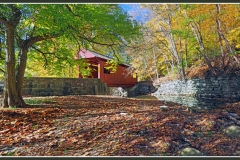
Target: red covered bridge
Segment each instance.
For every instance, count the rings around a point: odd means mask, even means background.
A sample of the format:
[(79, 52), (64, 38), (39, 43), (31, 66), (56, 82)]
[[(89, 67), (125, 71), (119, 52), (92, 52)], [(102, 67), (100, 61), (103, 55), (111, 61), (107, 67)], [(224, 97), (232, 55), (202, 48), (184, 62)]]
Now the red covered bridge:
[[(86, 59), (90, 63), (90, 67), (92, 70), (92, 74), (90, 78), (98, 78), (102, 80), (102, 82), (106, 83), (108, 87), (130, 87), (134, 86), (137, 82), (137, 76), (130, 74), (127, 73), (127, 68), (131, 67), (130, 66), (126, 64), (119, 64), (117, 67), (117, 71), (115, 72), (110, 72), (112, 71), (105, 68), (107, 66), (106, 63), (108, 60), (112, 60), (112, 59), (108, 57), (101, 54), (95, 53), (95, 52), (84, 49), (82, 49), (82, 50), (78, 52), (78, 56)], [(79, 72), (79, 78), (83, 78), (81, 74)]]

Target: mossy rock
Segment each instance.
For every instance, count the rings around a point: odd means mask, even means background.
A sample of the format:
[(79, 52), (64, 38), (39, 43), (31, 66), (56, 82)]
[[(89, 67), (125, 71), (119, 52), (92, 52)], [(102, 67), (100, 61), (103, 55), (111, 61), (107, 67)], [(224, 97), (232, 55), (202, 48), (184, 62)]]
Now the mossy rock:
[(204, 156), (202, 155), (204, 154), (199, 151), (193, 148), (186, 148), (182, 150), (180, 154), (180, 156)]
[(225, 132), (226, 134), (227, 135), (231, 137), (236, 137), (240, 138), (240, 127), (238, 126), (231, 126), (227, 128)]

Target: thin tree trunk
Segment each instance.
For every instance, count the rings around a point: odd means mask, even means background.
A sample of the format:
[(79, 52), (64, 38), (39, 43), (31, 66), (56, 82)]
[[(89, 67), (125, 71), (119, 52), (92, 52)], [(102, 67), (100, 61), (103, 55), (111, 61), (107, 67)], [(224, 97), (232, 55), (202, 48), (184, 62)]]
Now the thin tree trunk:
[[(177, 48), (175, 43), (175, 39), (174, 36), (171, 31), (172, 31), (171, 20), (171, 16), (169, 12), (167, 19), (167, 22), (169, 30), (170, 30), (169, 33), (170, 37), (169, 35), (169, 40), (173, 55), (176, 59), (178, 71), (180, 75), (180, 78), (183, 80), (185, 80), (185, 75), (183, 70), (182, 69), (181, 64), (178, 53)], [(166, 11), (168, 9), (166, 5), (165, 6)]]
[(185, 76), (186, 78), (185, 72), (183, 60), (183, 53), (182, 48), (181, 37), (179, 37), (180, 51), (179, 50), (180, 55), (181, 67), (182, 73), (184, 78), (182, 79), (185, 80)]
[[(221, 27), (221, 23), (218, 16), (220, 13), (220, 5), (218, 4), (216, 4), (216, 12), (217, 10), (216, 21), (218, 34), (220, 41), (221, 46), (222, 48), (222, 44), (221, 40), (223, 39), (225, 41), (226, 45), (228, 48), (230, 52), (231, 53), (235, 52), (234, 51), (231, 46), (229, 42), (223, 33)], [(239, 66), (240, 64), (240, 63), (238, 59), (234, 54), (233, 57), (235, 59), (238, 64)], [(226, 55), (224, 54), (222, 50), (222, 58), (225, 62), (225, 59), (224, 58), (229, 55)], [(224, 66), (223, 66), (225, 69), (225, 65), (223, 61)]]
[(226, 55), (224, 53), (222, 41), (222, 37), (221, 34), (222, 32), (219, 18), (218, 16), (220, 12), (220, 7), (217, 3), (216, 6), (216, 13), (217, 11), (216, 16), (216, 23), (218, 35), (220, 45), (222, 62), (222, 70), (224, 73), (225, 69), (225, 57)]
[(8, 102), (8, 95), (7, 86), (6, 88), (7, 84), (5, 80), (4, 89), (4, 95), (3, 108), (8, 108), (9, 107)]
[(185, 43), (185, 52), (186, 58), (185, 56), (186, 66), (184, 67), (188, 68), (188, 63), (187, 58), (188, 54), (187, 43)]
[[(213, 75), (216, 74), (212, 65), (206, 53), (205, 54), (205, 49), (202, 36), (200, 29), (198, 28), (196, 23), (194, 23), (196, 22), (192, 23), (189, 24), (192, 30), (199, 45), (200, 49), (198, 48), (196, 48), (200, 53), (201, 54), (203, 55), (204, 59), (208, 66), (210, 70)], [(187, 12), (186, 11), (184, 12), (186, 17), (188, 18)], [(194, 28), (193, 23), (195, 26)]]
[[(165, 55), (163, 54), (164, 61), (166, 66), (168, 76), (170, 74), (168, 66), (168, 64), (166, 64), (171, 62), (167, 62), (167, 59)], [(170, 65), (171, 65), (171, 64), (170, 63)]]
[[(172, 52), (173, 55), (176, 60), (177, 64), (178, 71), (182, 80), (186, 79), (185, 78), (184, 73), (181, 66), (180, 60), (176, 46), (173, 34), (172, 33), (168, 33), (170, 34), (169, 40)], [(171, 26), (169, 25), (170, 30), (171, 30)]]
[(155, 48), (152, 48), (152, 52), (154, 56), (154, 65), (156, 77), (157, 81), (159, 77), (157, 65), (157, 60), (156, 53), (154, 49)]

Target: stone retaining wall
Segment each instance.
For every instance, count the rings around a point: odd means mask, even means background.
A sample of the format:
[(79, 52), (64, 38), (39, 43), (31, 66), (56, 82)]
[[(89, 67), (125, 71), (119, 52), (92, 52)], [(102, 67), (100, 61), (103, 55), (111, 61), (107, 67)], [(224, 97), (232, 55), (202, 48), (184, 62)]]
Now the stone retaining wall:
[[(107, 85), (100, 80), (102, 79), (90, 78), (86, 79), (78, 78), (56, 78), (36, 77), (29, 77), (31, 78), (26, 78), (24, 79), (23, 88), (23, 95), (40, 96), (50, 96), (73, 95), (113, 95), (123, 97), (133, 97), (141, 95), (146, 95), (152, 93), (153, 93), (157, 90), (153, 86), (151, 81), (142, 81), (137, 83), (134, 87), (130, 88), (126, 88), (124, 89), (120, 87), (107, 87)], [(3, 82), (0, 82), (0, 91), (2, 94), (3, 88)], [(124, 95), (119, 94), (119, 91), (125, 91)], [(114, 92), (118, 91), (117, 94)]]
[(33, 77), (29, 78), (25, 78), (24, 81), (23, 91), (23, 95), (42, 96), (51, 96), (72, 95), (105, 95), (109, 94), (109, 89), (106, 85), (106, 84), (101, 81), (101, 79), (89, 78), (90, 79), (70, 78), (54, 78), (36, 77)]
[(227, 77), (212, 77), (204, 79), (194, 79), (183, 81), (177, 80), (168, 82), (161, 84), (157, 91), (154, 94), (155, 96), (166, 95), (190, 96), (202, 98), (223, 98), (240, 99), (240, 76), (231, 76)]

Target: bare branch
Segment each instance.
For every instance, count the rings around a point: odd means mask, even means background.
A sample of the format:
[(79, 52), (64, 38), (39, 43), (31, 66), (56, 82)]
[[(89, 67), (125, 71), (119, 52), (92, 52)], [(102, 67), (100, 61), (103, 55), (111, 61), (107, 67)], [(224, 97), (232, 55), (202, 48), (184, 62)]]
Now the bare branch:
[(50, 53), (45, 53), (33, 46), (30, 47), (37, 51), (43, 55), (45, 60), (44, 67), (45, 69), (46, 67), (48, 64), (48, 63), (47, 59), (45, 55), (48, 54), (52, 54)]
[(102, 43), (95, 41), (91, 39), (89, 39), (85, 37), (79, 35), (78, 37), (89, 42), (101, 45), (106, 46), (115, 46), (119, 45), (115, 43), (110, 43), (112, 44), (108, 43)]
[(44, 52), (40, 50), (34, 46), (31, 46), (33, 49), (40, 53), (44, 56), (45, 62), (44, 66), (47, 66), (48, 65), (47, 60), (46, 54), (47, 55), (53, 55), (55, 58), (65, 60), (68, 62), (66, 63), (72, 64), (67, 58), (63, 58), (58, 56), (53, 52), (54, 53), (48, 52)]
[(78, 45), (78, 50), (81, 50), (80, 46), (81, 48), (81, 46), (76, 36), (71, 32), (70, 33), (74, 38)]

